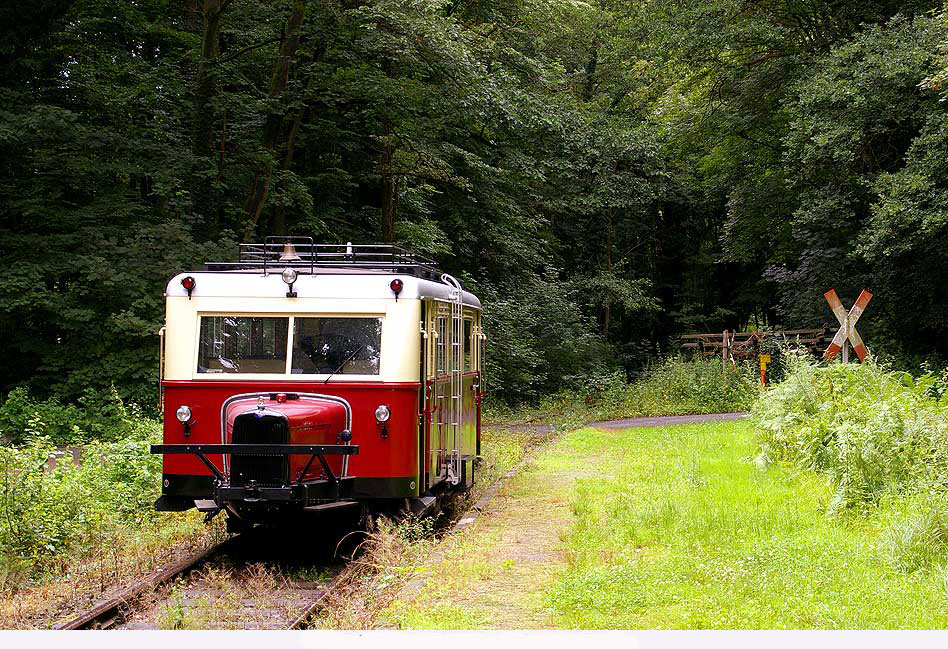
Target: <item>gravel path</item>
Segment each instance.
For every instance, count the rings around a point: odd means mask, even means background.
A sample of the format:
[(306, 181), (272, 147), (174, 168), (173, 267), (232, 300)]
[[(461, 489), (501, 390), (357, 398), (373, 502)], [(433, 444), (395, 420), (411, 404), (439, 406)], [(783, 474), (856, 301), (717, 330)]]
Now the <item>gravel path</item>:
[(730, 421), (743, 419), (748, 417), (748, 413), (723, 413), (719, 414), (712, 414), (677, 416), (642, 417), (591, 423), (587, 425), (591, 427), (603, 429), (614, 429), (669, 426), (711, 422), (718, 421)]

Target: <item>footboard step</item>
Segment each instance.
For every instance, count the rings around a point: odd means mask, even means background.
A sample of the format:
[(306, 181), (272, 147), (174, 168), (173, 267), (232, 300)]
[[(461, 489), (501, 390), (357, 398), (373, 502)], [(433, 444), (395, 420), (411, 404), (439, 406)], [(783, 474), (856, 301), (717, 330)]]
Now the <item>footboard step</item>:
[(413, 514), (417, 516), (424, 516), (435, 504), (437, 499), (433, 496), (423, 496), (425, 497), (413, 498), (410, 501), (410, 508)]
[(324, 503), (305, 507), (304, 506), (303, 511), (310, 512), (323, 511), (356, 506), (360, 503), (356, 501), (335, 501), (333, 502)]

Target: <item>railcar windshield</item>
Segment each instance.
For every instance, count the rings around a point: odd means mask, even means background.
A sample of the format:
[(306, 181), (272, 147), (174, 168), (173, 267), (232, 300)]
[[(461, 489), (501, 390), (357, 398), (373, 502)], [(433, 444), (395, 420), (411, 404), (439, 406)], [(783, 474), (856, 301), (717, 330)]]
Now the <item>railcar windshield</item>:
[(356, 374), (379, 375), (381, 332), (381, 318), (356, 318), (296, 317), (294, 323), (293, 355), (292, 372), (296, 374)]
[(281, 374), (286, 372), (288, 317), (205, 316), (201, 318), (199, 349), (197, 367), (198, 373), (250, 373)]
[(341, 374), (378, 375), (380, 371), (382, 319), (377, 317), (306, 317), (302, 316), (270, 317), (216, 315), (201, 316), (197, 372), (209, 374)]

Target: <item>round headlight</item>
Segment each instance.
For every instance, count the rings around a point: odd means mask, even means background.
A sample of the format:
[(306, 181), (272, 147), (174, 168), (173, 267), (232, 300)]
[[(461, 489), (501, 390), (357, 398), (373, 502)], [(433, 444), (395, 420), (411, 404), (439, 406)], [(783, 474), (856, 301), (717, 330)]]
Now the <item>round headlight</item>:
[(379, 405), (375, 411), (375, 416), (378, 422), (381, 423), (387, 422), (389, 420), (391, 413), (389, 408), (385, 405)]
[(176, 417), (180, 423), (186, 423), (191, 420), (192, 416), (191, 410), (187, 405), (182, 405), (177, 409), (176, 413)]
[(298, 274), (294, 269), (290, 268), (285, 268), (282, 273), (282, 278), (284, 282), (288, 285), (292, 285), (297, 280)]

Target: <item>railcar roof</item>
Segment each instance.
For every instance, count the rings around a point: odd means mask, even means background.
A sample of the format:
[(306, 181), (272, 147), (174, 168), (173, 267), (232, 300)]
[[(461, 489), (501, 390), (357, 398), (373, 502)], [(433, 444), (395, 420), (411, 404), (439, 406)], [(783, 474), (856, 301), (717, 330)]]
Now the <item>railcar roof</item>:
[[(403, 287), (397, 299), (411, 299), (432, 298), (446, 301), (451, 299), (452, 287), (445, 283), (401, 273), (374, 269), (346, 268), (317, 268), (311, 272), (309, 267), (292, 266), (299, 274), (293, 288), (299, 297), (286, 300), (317, 299), (396, 299), (390, 287), (391, 279), (402, 279)], [(213, 270), (179, 274), (170, 280), (165, 293), (166, 297), (188, 297), (188, 292), (182, 285), (182, 279), (190, 275), (196, 280), (191, 296), (195, 298), (204, 297), (231, 297), (236, 298), (285, 297), (287, 287), (280, 274), (286, 266), (273, 264), (263, 274), (262, 269)], [(464, 305), (480, 310), (481, 304), (477, 297), (468, 291), (462, 291)]]

